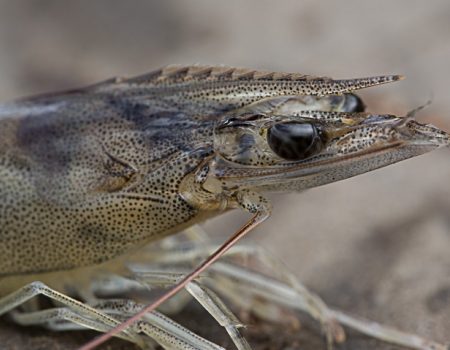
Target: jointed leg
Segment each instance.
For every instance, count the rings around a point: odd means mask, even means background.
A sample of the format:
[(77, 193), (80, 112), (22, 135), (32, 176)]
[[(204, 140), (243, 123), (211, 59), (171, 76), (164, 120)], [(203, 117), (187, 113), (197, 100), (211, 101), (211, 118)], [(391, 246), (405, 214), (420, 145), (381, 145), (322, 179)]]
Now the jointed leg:
[[(231, 264), (223, 263), (217, 263), (214, 268), (223, 279), (226, 275), (231, 279), (219, 290), (228, 297), (238, 304), (242, 298), (242, 294), (246, 292), (265, 299), (269, 302), (274, 302), (295, 309), (303, 311), (307, 309), (302, 295), (297, 293), (290, 285), (276, 281), (258, 273), (253, 272)], [(328, 312), (331, 318), (343, 325), (356, 330), (364, 334), (381, 340), (390, 343), (396, 344), (414, 349), (429, 350), (447, 350), (448, 348), (444, 345), (436, 343), (413, 334), (402, 332), (375, 322), (351, 316), (341, 311), (329, 308)]]
[[(307, 313), (320, 322), (325, 333), (329, 344), (333, 341), (340, 342), (345, 339), (345, 333), (328, 308), (318, 296), (307, 290), (283, 264), (273, 258), (265, 251), (258, 247), (240, 244), (235, 246), (226, 253), (225, 257), (237, 257), (246, 260), (257, 260), (259, 264), (262, 264), (263, 269), (268, 270), (275, 273), (280, 280), (289, 285), (292, 292), (298, 296), (294, 309), (299, 309)], [(172, 266), (182, 265), (184, 266), (192, 261), (196, 261), (209, 254), (215, 250), (215, 246), (208, 241), (206, 233), (198, 226), (189, 229), (188, 236), (196, 240), (195, 242), (189, 242), (177, 243), (174, 238), (171, 240), (172, 244), (166, 244), (164, 248), (169, 250), (154, 249), (151, 246), (147, 261), (154, 260), (154, 265), (145, 267), (148, 270), (158, 270), (165, 266)], [(221, 273), (219, 270), (214, 276), (214, 283), (217, 285), (210, 287), (221, 293), (226, 290), (229, 291), (236, 289), (231, 286), (221, 288), (217, 283), (218, 278), (220, 281)], [(264, 291), (265, 287), (264, 283), (281, 283), (273, 278), (266, 276), (266, 280), (262, 285), (258, 286), (260, 292)], [(223, 265), (223, 260), (216, 264), (211, 266), (207, 273), (208, 277)], [(239, 280), (245, 282), (246, 274), (250, 270), (240, 267), (241, 275)], [(285, 305), (283, 300), (278, 300), (278, 304), (293, 307), (292, 305)], [(242, 293), (236, 293), (237, 299), (242, 300)], [(249, 308), (249, 305), (243, 305), (244, 307)], [(235, 284), (235, 282), (230, 282), (230, 284)]]
[[(69, 330), (92, 329), (105, 333), (124, 320), (142, 308), (142, 306), (129, 300), (112, 300), (100, 301), (92, 305), (84, 304), (53, 290), (39, 282), (34, 282), (7, 296), (0, 300), (1, 313), (10, 311), (11, 318), (17, 323), (23, 325), (42, 325), (49, 329), (56, 330)], [(223, 350), (223, 348), (209, 341), (198, 336), (160, 313), (155, 312), (147, 314), (141, 321), (134, 324), (128, 329), (116, 335), (121, 338), (134, 343), (143, 348), (149, 348), (153, 343), (146, 337), (142, 337), (143, 333), (167, 349), (188, 350)], [(20, 312), (13, 309), (37, 295), (44, 295), (65, 306), (31, 312)], [(126, 282), (121, 278), (122, 287), (126, 286)], [(141, 288), (146, 287), (140, 284)]]
[(197, 300), (216, 320), (221, 326), (225, 328), (236, 346), (238, 350), (250, 350), (251, 348), (247, 341), (243, 338), (238, 329), (238, 328), (244, 326), (243, 325), (212, 290), (209, 289), (195, 281), (192, 281), (185, 287)]
[[(90, 329), (102, 332), (106, 332), (111, 329), (111, 326), (107, 326), (106, 324), (81, 316), (67, 307), (60, 307), (31, 312), (19, 312), (15, 310), (11, 311), (10, 314), (12, 320), (18, 324), (25, 326), (36, 325), (42, 325), (51, 330), (81, 330)], [(118, 337), (131, 342), (139, 344), (143, 341), (138, 335), (130, 336), (125, 333), (119, 333)]]
[[(169, 266), (164, 268), (154, 266), (150, 267), (148, 265), (144, 271), (132, 271), (137, 276), (135, 280), (128, 279), (118, 276), (109, 276), (101, 279), (93, 284), (93, 294), (104, 294), (109, 291), (112, 295), (122, 292), (126, 292), (127, 285), (131, 289), (145, 291), (150, 288), (158, 287), (163, 287), (174, 283), (185, 274), (178, 272), (174, 272), (175, 267), (170, 268)], [(240, 350), (249, 350), (250, 346), (237, 329), (243, 325), (225, 305), (213, 291), (207, 288), (199, 282), (193, 281), (187, 285), (186, 289), (216, 320), (229, 334), (236, 346)], [(127, 305), (134, 305), (125, 310), (123, 306), (120, 309), (120, 313), (116, 316), (122, 318), (126, 316), (130, 316), (135, 312), (139, 311), (138, 307), (129, 300)], [(174, 297), (184, 296), (181, 300), (177, 300), (178, 305), (173, 308), (179, 309), (192, 299), (187, 293), (180, 293)], [(109, 302), (104, 301), (100, 309), (105, 313), (105, 307)], [(153, 317), (153, 313), (145, 315), (143, 319)], [(107, 310), (110, 316), (114, 310)], [(141, 282), (137, 287), (136, 279)], [(156, 320), (152, 320), (151, 324), (155, 325)], [(153, 334), (152, 339), (157, 339)], [(189, 331), (185, 330), (184, 335)], [(159, 312), (160, 318), (163, 316)], [(117, 290), (113, 289), (117, 286)], [(98, 309), (98, 304), (95, 308)]]
[[(142, 320), (132, 326), (135, 331), (144, 333), (159, 343), (159, 344), (168, 349), (173, 349), (212, 350), (223, 350), (223, 348), (199, 336), (167, 317), (158, 312), (153, 312), (145, 315)], [(117, 319), (124, 320), (139, 311), (144, 305), (136, 303), (130, 300), (106, 300), (95, 305), (95, 308)]]
[[(227, 252), (226, 257), (237, 256), (255, 258), (270, 270), (275, 272), (277, 279), (272, 278), (229, 262), (225, 259), (214, 264), (208, 271), (209, 278), (204, 279), (205, 283), (217, 291), (231, 299), (235, 304), (246, 308), (250, 308), (258, 314), (264, 317), (269, 318), (261, 303), (251, 306), (243, 296), (247, 294), (263, 298), (268, 301), (294, 309), (306, 312), (323, 323), (329, 339), (333, 339), (337, 341), (343, 341), (346, 337), (338, 323), (384, 341), (416, 349), (447, 349), (444, 345), (435, 343), (412, 334), (401, 332), (374, 322), (350, 316), (338, 310), (328, 308), (319, 297), (308, 291), (284, 265), (272, 257), (264, 250), (255, 246), (239, 245)], [(188, 242), (180, 250), (180, 244), (168, 245), (169, 252), (156, 256), (152, 253), (156, 265), (168, 265), (185, 264), (202, 256), (213, 250), (214, 246), (209, 243), (192, 244)], [(197, 239), (205, 236), (201, 229), (197, 228), (195, 234)], [(169, 250), (173, 247), (173, 251)]]
[[(40, 282), (33, 282), (6, 296), (0, 299), (0, 315), (8, 312), (12, 310), (36, 296), (41, 295), (45, 296), (56, 302), (63, 304), (66, 308), (61, 308), (50, 310), (39, 311), (30, 313), (22, 314), (15, 312), (11, 315), (18, 323), (27, 324), (40, 324), (53, 321), (59, 318), (71, 320), (89, 328), (106, 331), (120, 323), (119, 321), (91, 307), (52, 289)], [(128, 330), (124, 330), (119, 336), (125, 339), (133, 339), (139, 346), (144, 346), (143, 342), (135, 332)]]

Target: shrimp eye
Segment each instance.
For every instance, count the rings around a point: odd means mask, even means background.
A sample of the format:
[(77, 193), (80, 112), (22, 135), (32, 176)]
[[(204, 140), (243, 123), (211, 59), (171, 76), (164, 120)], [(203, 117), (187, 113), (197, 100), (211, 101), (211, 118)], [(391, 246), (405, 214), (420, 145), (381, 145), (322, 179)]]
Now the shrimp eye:
[(366, 107), (360, 97), (354, 94), (346, 94), (345, 96), (345, 100), (343, 108), (344, 111), (349, 112), (364, 112)]
[(268, 143), (273, 152), (284, 159), (293, 161), (302, 160), (320, 152), (324, 145), (322, 132), (313, 124), (309, 123), (287, 122), (273, 125), (268, 131), (267, 136)]

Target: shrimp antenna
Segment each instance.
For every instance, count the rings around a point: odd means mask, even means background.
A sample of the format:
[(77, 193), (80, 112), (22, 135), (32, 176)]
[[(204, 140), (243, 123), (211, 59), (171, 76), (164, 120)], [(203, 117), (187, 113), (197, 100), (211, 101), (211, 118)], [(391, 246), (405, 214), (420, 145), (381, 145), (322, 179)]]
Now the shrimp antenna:
[(431, 96), (425, 103), (415, 108), (408, 112), (404, 118), (406, 118), (409, 120), (413, 120), (415, 119), (415, 115), (420, 111), (426, 108), (432, 104), (433, 96)]

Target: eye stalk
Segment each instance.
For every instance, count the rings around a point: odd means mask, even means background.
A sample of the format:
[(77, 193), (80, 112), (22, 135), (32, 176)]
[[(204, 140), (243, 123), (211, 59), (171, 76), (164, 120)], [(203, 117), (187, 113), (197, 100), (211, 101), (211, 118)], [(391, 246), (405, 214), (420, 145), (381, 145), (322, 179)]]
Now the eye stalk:
[(293, 161), (299, 161), (310, 157), (321, 151), (324, 147), (324, 134), (314, 123), (308, 123), (288, 122), (273, 125), (268, 131), (267, 136), (267, 141), (273, 152), (283, 159)]

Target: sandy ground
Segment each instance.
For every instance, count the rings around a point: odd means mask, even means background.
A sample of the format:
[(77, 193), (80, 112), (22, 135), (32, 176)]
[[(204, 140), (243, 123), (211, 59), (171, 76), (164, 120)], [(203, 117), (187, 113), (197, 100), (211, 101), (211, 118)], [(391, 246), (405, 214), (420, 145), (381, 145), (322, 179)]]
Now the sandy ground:
[[(403, 114), (432, 98), (433, 104), (420, 117), (450, 131), (450, 101), (448, 97), (450, 80), (450, 3), (446, 1), (320, 1), (178, 1), (78, 1), (36, 0), (32, 1), (0, 0), (0, 100), (4, 101), (21, 96), (87, 84), (113, 76), (138, 74), (171, 63), (223, 64), (284, 71), (292, 71), (343, 78), (400, 72), (409, 78), (403, 82), (362, 92), (371, 111)], [(273, 217), (249, 238), (282, 259), (310, 289), (318, 293), (329, 305), (442, 342), (450, 342), (450, 221), (449, 150), (442, 150), (371, 173), (303, 193), (272, 196), (275, 206)], [(0, 328), (0, 349), (59, 349), (74, 348), (93, 335), (86, 333), (71, 335), (42, 333), (40, 329), (23, 330), (1, 323)], [(299, 334), (286, 333), (283, 345), (275, 341), (281, 333), (274, 325), (264, 332), (249, 335), (258, 348), (288, 348), (317, 349), (325, 346), (317, 332), (305, 330)], [(206, 229), (213, 234), (225, 236), (230, 233), (230, 222), (244, 222), (245, 215), (232, 213), (206, 224)], [(386, 346), (352, 334), (342, 349), (391, 349)], [(191, 325), (211, 339), (217, 330)], [(127, 348), (125, 343), (117, 342), (111, 348)]]

